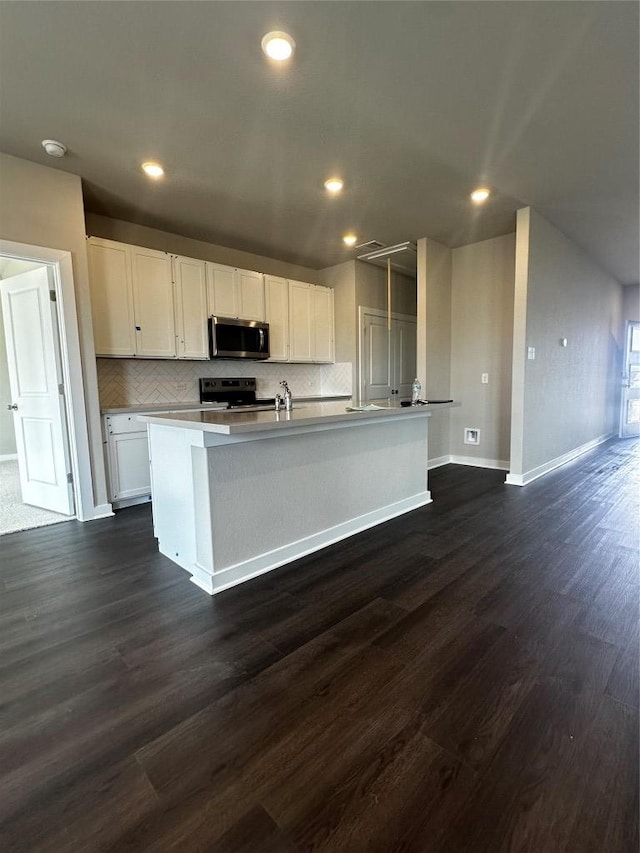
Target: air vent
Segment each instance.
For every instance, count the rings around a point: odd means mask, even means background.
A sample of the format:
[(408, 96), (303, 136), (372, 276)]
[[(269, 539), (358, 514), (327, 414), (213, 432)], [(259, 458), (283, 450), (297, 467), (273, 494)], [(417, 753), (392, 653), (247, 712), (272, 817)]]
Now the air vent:
[(356, 246), (355, 248), (359, 250), (366, 252), (374, 251), (385, 247), (385, 244), (374, 240), (372, 240)]

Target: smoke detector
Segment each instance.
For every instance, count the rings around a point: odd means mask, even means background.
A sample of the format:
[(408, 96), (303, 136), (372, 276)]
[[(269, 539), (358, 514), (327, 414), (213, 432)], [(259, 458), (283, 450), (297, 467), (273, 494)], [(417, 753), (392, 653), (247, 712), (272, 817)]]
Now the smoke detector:
[(49, 139), (44, 139), (41, 144), (47, 154), (53, 157), (62, 158), (67, 153), (67, 149), (65, 145), (58, 141)]

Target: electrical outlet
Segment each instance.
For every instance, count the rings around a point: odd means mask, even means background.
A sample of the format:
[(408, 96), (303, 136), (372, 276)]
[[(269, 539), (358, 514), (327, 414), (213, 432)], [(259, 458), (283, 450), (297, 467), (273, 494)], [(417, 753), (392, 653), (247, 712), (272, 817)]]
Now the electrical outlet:
[(528, 346), (527, 356), (528, 360), (535, 360), (536, 354), (536, 352), (535, 347), (531, 346), (529, 348)]
[(488, 384), (489, 380), (489, 374), (487, 373), (482, 373), (481, 378), (482, 385), (483, 384)]
[(187, 389), (187, 384), (184, 382), (178, 382), (175, 387), (177, 392), (186, 391)]
[(480, 429), (476, 428), (464, 428), (464, 443), (472, 445), (480, 445)]

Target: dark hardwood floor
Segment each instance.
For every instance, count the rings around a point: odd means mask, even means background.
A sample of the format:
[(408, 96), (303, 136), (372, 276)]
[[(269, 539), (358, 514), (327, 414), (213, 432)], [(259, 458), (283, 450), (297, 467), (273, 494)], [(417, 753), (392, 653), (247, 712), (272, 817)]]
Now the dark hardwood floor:
[(4, 851), (203, 851), (257, 853), (288, 851), (498, 853), (502, 851), (636, 853), (638, 846), (638, 564), (640, 465), (637, 441), (613, 441), (523, 489), (504, 485), (504, 473), (449, 465), (430, 474), (434, 503), (211, 599), (188, 581), (188, 575), (156, 552), (148, 506), (125, 509), (111, 519), (82, 524), (73, 521), (0, 539), (0, 848)]

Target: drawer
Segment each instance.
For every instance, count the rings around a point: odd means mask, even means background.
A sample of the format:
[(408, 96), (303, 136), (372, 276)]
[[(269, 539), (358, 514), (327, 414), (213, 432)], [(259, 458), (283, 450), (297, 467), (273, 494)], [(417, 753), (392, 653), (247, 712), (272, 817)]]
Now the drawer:
[(147, 425), (145, 422), (139, 421), (137, 415), (143, 413), (119, 413), (105, 416), (106, 430), (109, 435), (138, 432), (146, 432)]

